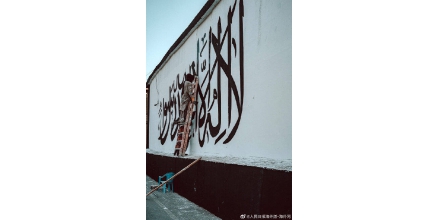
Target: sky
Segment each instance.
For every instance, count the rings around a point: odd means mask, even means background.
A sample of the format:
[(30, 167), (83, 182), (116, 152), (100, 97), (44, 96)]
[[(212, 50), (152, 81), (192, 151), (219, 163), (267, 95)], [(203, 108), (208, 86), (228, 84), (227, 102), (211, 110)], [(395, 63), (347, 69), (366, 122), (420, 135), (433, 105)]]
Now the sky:
[(180, 0), (146, 0), (146, 79), (147, 79), (156, 66), (162, 59), (168, 50), (184, 31), (188, 26), (207, 1), (208, 0), (192, 0), (188, 1)]

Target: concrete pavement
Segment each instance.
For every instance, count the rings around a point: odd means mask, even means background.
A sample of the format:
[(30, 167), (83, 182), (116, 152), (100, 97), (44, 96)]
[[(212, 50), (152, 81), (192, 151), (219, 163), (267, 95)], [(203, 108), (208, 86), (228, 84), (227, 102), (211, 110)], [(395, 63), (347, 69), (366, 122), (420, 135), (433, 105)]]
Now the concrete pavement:
[[(150, 194), (146, 199), (146, 212), (147, 220), (169, 220), (187, 220), (199, 219), (216, 220), (221, 219), (204, 209), (191, 202), (185, 198), (174, 192), (169, 192), (163, 193), (161, 189), (160, 189)], [(151, 192), (150, 186), (155, 185), (159, 185), (157, 181), (153, 179), (146, 175), (146, 193)]]

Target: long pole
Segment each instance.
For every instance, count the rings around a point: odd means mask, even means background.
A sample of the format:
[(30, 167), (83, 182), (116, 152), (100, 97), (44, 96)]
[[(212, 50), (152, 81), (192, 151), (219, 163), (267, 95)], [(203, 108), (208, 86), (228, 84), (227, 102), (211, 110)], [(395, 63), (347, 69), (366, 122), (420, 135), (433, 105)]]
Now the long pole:
[(190, 164), (183, 169), (167, 180), (160, 185), (155, 188), (145, 195), (147, 196), (149, 195), (161, 187), (169, 181), (171, 180), (184, 171), (193, 165), (200, 160), (201, 160), (202, 157), (199, 158), (195, 161)]

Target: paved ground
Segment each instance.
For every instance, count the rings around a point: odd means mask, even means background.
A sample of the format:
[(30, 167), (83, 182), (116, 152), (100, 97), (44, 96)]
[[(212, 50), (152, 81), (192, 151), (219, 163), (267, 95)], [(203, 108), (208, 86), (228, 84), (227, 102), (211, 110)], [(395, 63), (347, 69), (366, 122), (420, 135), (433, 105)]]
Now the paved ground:
[[(192, 220), (197, 219), (216, 220), (220, 219), (211, 213), (191, 202), (185, 198), (181, 196), (176, 193), (169, 192), (163, 193), (162, 190), (158, 190), (146, 197), (146, 215), (148, 220), (166, 220), (170, 219), (175, 220)], [(148, 176), (146, 176), (146, 181), (147, 193), (151, 191), (150, 186), (159, 184), (154, 180)]]

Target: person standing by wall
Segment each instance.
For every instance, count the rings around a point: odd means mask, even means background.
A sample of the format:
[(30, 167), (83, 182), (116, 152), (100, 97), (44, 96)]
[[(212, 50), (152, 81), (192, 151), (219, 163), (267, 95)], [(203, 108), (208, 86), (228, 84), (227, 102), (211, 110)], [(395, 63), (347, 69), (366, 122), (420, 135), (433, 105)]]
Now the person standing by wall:
[(193, 93), (194, 83), (193, 85), (194, 77), (192, 74), (187, 74), (186, 76), (184, 85), (181, 98), (180, 109), (179, 108), (180, 112), (179, 119), (176, 120), (175, 123), (182, 124), (183, 124), (185, 120), (185, 116), (187, 108), (188, 105), (191, 100), (191, 98), (194, 94)]

